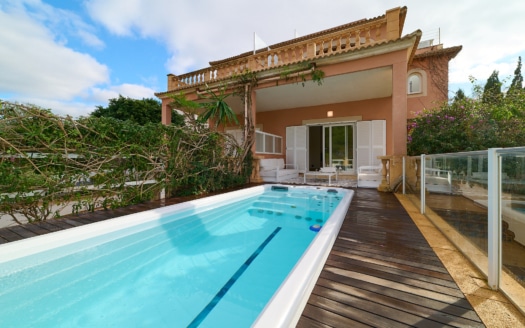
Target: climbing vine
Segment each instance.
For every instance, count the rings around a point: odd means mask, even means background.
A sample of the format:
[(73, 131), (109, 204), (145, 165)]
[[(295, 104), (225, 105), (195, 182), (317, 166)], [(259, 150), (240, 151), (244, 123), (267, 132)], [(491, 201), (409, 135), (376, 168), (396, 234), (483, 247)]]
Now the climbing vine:
[(150, 123), (143, 125), (111, 118), (81, 118), (77, 120), (52, 114), (51, 111), (33, 106), (0, 101), (0, 216), (7, 215), (17, 223), (39, 221), (59, 216), (68, 208), (73, 212), (103, 208), (115, 208), (153, 199), (164, 189), (167, 196), (203, 193), (246, 183), (250, 173), (243, 158), (239, 156), (238, 146), (229, 135), (207, 129), (203, 126), (168, 126)]
[[(301, 83), (304, 88), (307, 81), (310, 80), (316, 83), (320, 86), (322, 85), (324, 80), (325, 74), (322, 70), (316, 67), (315, 63), (307, 63), (305, 64), (301, 64), (297, 67), (292, 70), (289, 65), (282, 68), (281, 72), (280, 77), (286, 81), (291, 81), (297, 83)], [(306, 74), (305, 71), (310, 71)]]

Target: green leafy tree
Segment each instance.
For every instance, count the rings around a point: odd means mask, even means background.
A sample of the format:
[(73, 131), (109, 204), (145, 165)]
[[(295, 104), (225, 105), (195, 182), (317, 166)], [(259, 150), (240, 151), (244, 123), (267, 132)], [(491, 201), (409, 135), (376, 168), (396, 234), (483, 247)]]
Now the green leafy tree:
[(508, 91), (508, 95), (512, 95), (519, 92), (523, 92), (523, 77), (521, 71), (521, 57), (522, 56), (518, 57), (518, 61), (517, 66), (514, 72), (514, 76)]
[(488, 113), (484, 109), (484, 105), (468, 99), (464, 99), (450, 104), (445, 103), (440, 107), (433, 109), (427, 109), (422, 112), (414, 119), (409, 122), (408, 142), (407, 146), (409, 154), (414, 155), (440, 153), (445, 153), (480, 149), (480, 139), (488, 142), (487, 137), (489, 137), (493, 122), (488, 120)]
[(466, 96), (464, 92), (460, 87), (455, 94), (455, 95), (453, 99), (454, 102), (462, 101), (462, 100), (466, 99)]
[(482, 103), (499, 103), (503, 97), (501, 89), (502, 84), (500, 81), (498, 76), (499, 72), (495, 69), (488, 79), (483, 90), (482, 99)]
[[(119, 97), (110, 99), (107, 107), (97, 106), (95, 111), (90, 114), (93, 117), (109, 117), (125, 121), (127, 120), (142, 125), (149, 123), (157, 123), (161, 122), (161, 103), (155, 99), (149, 98), (144, 98), (140, 100), (126, 97), (119, 95)], [(172, 112), (172, 124), (180, 126), (184, 124), (184, 117), (176, 112)]]
[(525, 120), (525, 87), (522, 88), (523, 82), (523, 77), (521, 71), (521, 57), (518, 57), (518, 61), (517, 66), (514, 72), (514, 76), (505, 97), (505, 101), (501, 109), (502, 112), (508, 117), (515, 117), (520, 119)]
[[(512, 97), (507, 96), (497, 103), (487, 102), (467, 98), (443, 104), (439, 107), (432, 109), (426, 109), (408, 123), (408, 132), (407, 149), (409, 155), (430, 154), (482, 150), (494, 147), (515, 147), (525, 145), (525, 93), (521, 92)], [(477, 96), (484, 94), (483, 89), (475, 86)]]

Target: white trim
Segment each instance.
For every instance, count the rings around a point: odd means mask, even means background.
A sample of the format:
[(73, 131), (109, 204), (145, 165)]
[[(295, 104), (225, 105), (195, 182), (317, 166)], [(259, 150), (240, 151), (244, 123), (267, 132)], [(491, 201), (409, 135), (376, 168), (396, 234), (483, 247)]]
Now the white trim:
[(344, 219), (349, 206), (355, 191), (335, 188), (331, 188), (345, 195), (332, 214), (329, 219), (323, 226), (299, 261), (295, 266), (277, 291), (268, 303), (252, 326), (256, 328), (277, 327), (295, 327), (301, 315), (331, 250)]

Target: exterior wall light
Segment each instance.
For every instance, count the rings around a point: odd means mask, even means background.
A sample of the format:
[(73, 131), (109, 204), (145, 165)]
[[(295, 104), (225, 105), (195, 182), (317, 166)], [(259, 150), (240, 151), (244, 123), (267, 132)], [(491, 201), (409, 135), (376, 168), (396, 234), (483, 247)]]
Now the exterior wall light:
[(333, 117), (333, 111), (327, 111), (327, 117)]

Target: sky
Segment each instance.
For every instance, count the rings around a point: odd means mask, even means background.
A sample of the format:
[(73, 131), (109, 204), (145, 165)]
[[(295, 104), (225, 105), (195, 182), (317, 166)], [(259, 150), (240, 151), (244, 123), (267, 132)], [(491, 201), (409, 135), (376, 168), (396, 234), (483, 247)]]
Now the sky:
[(57, 115), (86, 116), (100, 106), (107, 106), (110, 99), (122, 96), (138, 99), (155, 98), (154, 93), (167, 90), (167, 73), (181, 74), (208, 67), (210, 62), (253, 50), (253, 33), (269, 45), (312, 33), (365, 18), (372, 18), (385, 14), (386, 10), (400, 6), (407, 6), (408, 10), (403, 36), (419, 29), (423, 32), (423, 40), (433, 38), (435, 45), (439, 40), (446, 47), (462, 45), (464, 49), (450, 62), (449, 89), (456, 92), (459, 87), (468, 94), (472, 92), (471, 75), (482, 85), (494, 70), (499, 70), (499, 79), (510, 84), (519, 56), (525, 61), (525, 0), (508, 0), (504, 2), (489, 0), (406, 0), (402, 2), (387, 0), (267, 0), (263, 1), (227, 0), (218, 1), (208, 0), (0, 0), (0, 99), (15, 102), (28, 103), (51, 109)]

